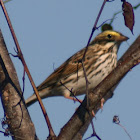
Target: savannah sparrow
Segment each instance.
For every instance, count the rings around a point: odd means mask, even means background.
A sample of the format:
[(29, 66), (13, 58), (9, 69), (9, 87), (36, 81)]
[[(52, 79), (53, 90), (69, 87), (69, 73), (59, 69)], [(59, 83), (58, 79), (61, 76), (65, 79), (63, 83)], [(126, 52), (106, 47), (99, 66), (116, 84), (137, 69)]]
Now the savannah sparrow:
[[(125, 36), (118, 32), (110, 30), (108, 30), (103, 32), (96, 36), (94, 40), (90, 43), (83, 62), (88, 80), (90, 84), (89, 83), (88, 89), (90, 90), (97, 86), (116, 66), (117, 62), (117, 54), (120, 44), (128, 39), (129, 38)], [(72, 96), (70, 90), (72, 91), (74, 95), (81, 95), (86, 93), (86, 83), (84, 75), (83, 70), (82, 64), (78, 62), (82, 59), (82, 58), (85, 51), (85, 48), (84, 48), (78, 52), (71, 57), (67, 60), (59, 67), (42, 83), (37, 87), (38, 90), (41, 98), (44, 98), (54, 96), (63, 96), (70, 99), (74, 99), (75, 98), (70, 96)], [(28, 106), (32, 104), (37, 101), (37, 98), (35, 94), (34, 94), (26, 100), (27, 107)]]

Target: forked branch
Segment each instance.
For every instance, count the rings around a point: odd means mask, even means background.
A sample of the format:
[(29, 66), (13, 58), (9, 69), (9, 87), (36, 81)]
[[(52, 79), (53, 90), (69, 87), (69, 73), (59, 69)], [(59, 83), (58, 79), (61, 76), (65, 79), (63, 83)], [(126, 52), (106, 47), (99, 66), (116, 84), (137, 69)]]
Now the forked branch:
[[(120, 81), (132, 68), (140, 63), (140, 36), (138, 36), (138, 37), (134, 43), (132, 44), (128, 50), (122, 57), (119, 61), (117, 66), (112, 72), (112, 73), (107, 76), (93, 91), (89, 93), (89, 97), (90, 107), (89, 105), (90, 113), (93, 109), (95, 114), (96, 113), (100, 108), (100, 102), (102, 98), (104, 98), (106, 102), (111, 96), (112, 98), (112, 92), (116, 86)], [(63, 140), (66, 138), (68, 139), (66, 140), (70, 140), (74, 139), (75, 140), (76, 135), (81, 131), (82, 133), (78, 136), (82, 137), (85, 132), (91, 120), (91, 116), (87, 110), (86, 109), (87, 99), (86, 96), (83, 102), (65, 126), (62, 128), (60, 133), (58, 137), (58, 140)], [(83, 129), (84, 131), (81, 130)], [(86, 126), (86, 129), (85, 128)]]

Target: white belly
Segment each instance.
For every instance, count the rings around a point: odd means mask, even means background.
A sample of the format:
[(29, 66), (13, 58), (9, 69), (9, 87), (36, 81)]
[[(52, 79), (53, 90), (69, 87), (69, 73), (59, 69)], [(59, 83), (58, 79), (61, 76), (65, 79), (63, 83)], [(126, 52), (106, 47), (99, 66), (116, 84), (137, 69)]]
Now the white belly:
[[(103, 63), (102, 64), (98, 66), (96, 70), (95, 69), (96, 66), (92, 66), (90, 67), (94, 70), (87, 76), (89, 83), (90, 83), (88, 88), (90, 89), (88, 90), (94, 89), (108, 74), (116, 67), (117, 61), (117, 56), (114, 52), (114, 54), (110, 54), (112, 55), (112, 59), (108, 60), (104, 62), (103, 62), (107, 57), (108, 55), (106, 54), (101, 57), (99, 63)], [(79, 77), (76, 83), (67, 83), (65, 86), (69, 88), (69, 90), (72, 90), (75, 95), (79, 95), (87, 93), (86, 92), (86, 86), (85, 77), (81, 77), (80, 79)], [(71, 75), (69, 78), (71, 79), (77, 77), (77, 72), (75, 75)], [(63, 94), (70, 94), (70, 92), (66, 89), (65, 88), (65, 93)], [(79, 71), (81, 72), (78, 72), (78, 75), (83, 75), (83, 71)], [(97, 63), (96, 65), (98, 65)]]

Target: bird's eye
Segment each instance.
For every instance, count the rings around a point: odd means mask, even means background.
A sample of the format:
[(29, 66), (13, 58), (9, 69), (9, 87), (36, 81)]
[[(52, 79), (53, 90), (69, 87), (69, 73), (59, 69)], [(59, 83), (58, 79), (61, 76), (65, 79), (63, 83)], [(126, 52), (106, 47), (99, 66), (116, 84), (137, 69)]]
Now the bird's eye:
[(109, 34), (107, 36), (110, 40), (112, 36), (113, 35)]

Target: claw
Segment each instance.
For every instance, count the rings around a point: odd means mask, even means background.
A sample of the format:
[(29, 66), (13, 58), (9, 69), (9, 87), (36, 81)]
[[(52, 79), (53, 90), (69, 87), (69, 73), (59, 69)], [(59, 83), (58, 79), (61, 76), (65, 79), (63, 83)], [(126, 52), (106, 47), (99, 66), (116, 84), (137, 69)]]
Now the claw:
[(95, 116), (95, 114), (93, 110), (92, 109), (92, 114), (94, 118)]
[(80, 103), (82, 103), (82, 100), (80, 100), (74, 97), (68, 96), (64, 96), (65, 98), (75, 101), (73, 102), (78, 101)]
[(103, 97), (101, 100), (101, 109), (103, 112), (103, 106), (105, 101)]

